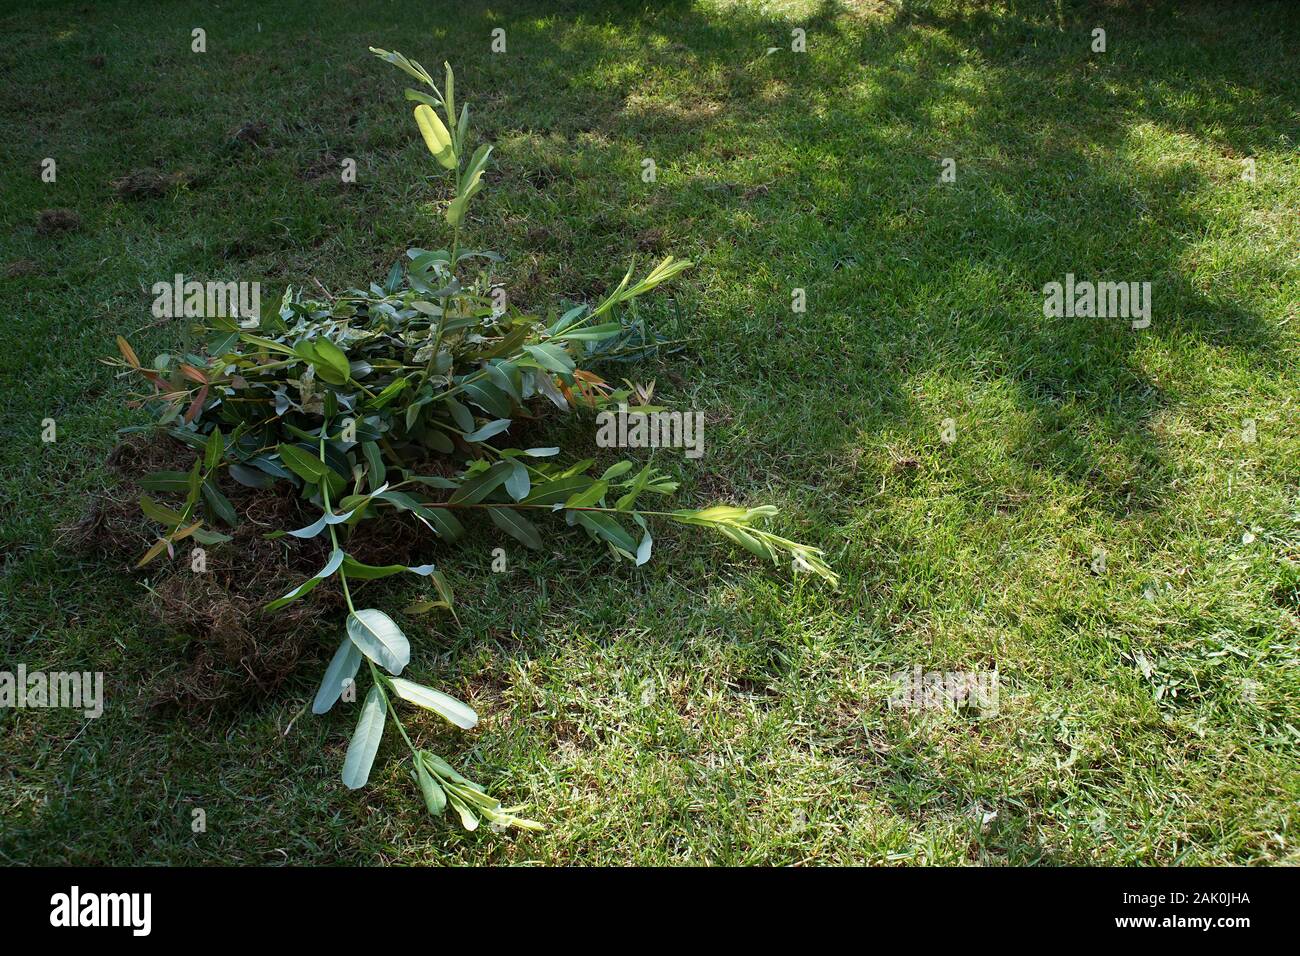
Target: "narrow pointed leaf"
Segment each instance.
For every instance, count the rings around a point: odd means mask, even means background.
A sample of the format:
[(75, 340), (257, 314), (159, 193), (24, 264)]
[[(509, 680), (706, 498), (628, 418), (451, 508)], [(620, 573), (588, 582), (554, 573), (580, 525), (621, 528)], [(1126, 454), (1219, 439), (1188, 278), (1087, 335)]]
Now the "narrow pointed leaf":
[(284, 465), (300, 477), (309, 482), (316, 483), (322, 479), (328, 470), (327, 466), (318, 457), (307, 452), (298, 446), (289, 444), (280, 444), (277, 450)]
[(602, 480), (594, 482), (590, 487), (575, 493), (565, 503), (565, 508), (571, 508), (590, 507), (600, 501), (608, 490), (608, 483)]
[(362, 658), (360, 651), (350, 638), (346, 636), (326, 669), (312, 707), (312, 713), (319, 715), (328, 712), (340, 697), (348, 682), (354, 679), (358, 671)]
[(462, 436), (469, 442), (482, 442), (508, 429), (511, 424), (511, 419), (498, 419)]
[(608, 514), (596, 512), (576, 512), (576, 521), (593, 532), (597, 537), (608, 542), (629, 556), (633, 556), (638, 549), (638, 542)]
[(418, 566), (408, 566), (400, 564), (377, 566), (362, 563), (349, 556), (343, 562), (342, 569), (350, 579), (365, 580), (372, 580), (386, 577), (403, 572), (409, 572), (424, 576), (432, 575), (436, 569), (433, 564)]
[(480, 380), (463, 382), (462, 386), (466, 397), (474, 404), (498, 418), (507, 418), (511, 412), (511, 404), (507, 395), (494, 385)]
[(478, 717), (473, 709), (444, 693), (404, 679), (394, 678), (391, 682), (394, 692), (401, 698), (424, 708), (436, 712), (455, 725), (464, 729), (471, 729), (478, 723)]
[(491, 468), (464, 481), (456, 492), (448, 501), (452, 504), (474, 504), (482, 501), (506, 481), (510, 473), (510, 462), (496, 462)]
[(344, 552), (340, 549), (335, 549), (331, 554), (324, 567), (314, 576), (281, 597), (267, 604), (265, 610), (274, 611), (305, 595), (315, 588), (320, 582), (335, 573), (344, 560)]
[(570, 497), (579, 492), (590, 487), (594, 484), (594, 480), (587, 476), (577, 475), (534, 484), (530, 493), (523, 501), (528, 504), (551, 505), (567, 501)]
[(572, 373), (575, 369), (574, 363), (566, 351), (561, 346), (550, 343), (525, 345), (525, 350), (541, 365), (548, 370), (558, 373)]
[(477, 829), (479, 822), (477, 818), (467, 805), (458, 797), (454, 795), (449, 795), (453, 807), (457, 812), (463, 827), (468, 831), (473, 831)]
[(440, 816), (445, 812), (447, 800), (444, 791), (433, 779), (421, 758), (417, 756), (415, 761), (417, 780), (426, 804), (427, 808), (431, 815)]
[(496, 525), (529, 548), (538, 549), (542, 546), (541, 537), (535, 526), (526, 518), (510, 507), (492, 507), (487, 509), (491, 518)]
[(366, 784), (382, 738), (386, 717), (386, 710), (381, 689), (377, 686), (372, 686), (363, 704), (356, 728), (349, 746), (342, 771), (342, 780), (349, 789), (359, 789)]

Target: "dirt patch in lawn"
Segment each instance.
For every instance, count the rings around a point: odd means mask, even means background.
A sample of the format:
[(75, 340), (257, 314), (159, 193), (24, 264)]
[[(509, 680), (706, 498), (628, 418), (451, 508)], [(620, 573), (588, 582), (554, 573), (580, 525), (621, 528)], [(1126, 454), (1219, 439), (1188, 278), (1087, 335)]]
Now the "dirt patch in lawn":
[(78, 230), (82, 223), (81, 217), (75, 211), (67, 209), (49, 209), (40, 211), (36, 227), (37, 235), (46, 236)]
[[(232, 537), (229, 542), (202, 547), (189, 539), (177, 545), (174, 556), (163, 555), (138, 572), (134, 564), (155, 539), (155, 530), (139, 511), (140, 479), (160, 470), (188, 471), (194, 460), (194, 451), (170, 439), (134, 437), (116, 447), (107, 461), (115, 485), (92, 498), (83, 519), (64, 531), (64, 543), (117, 563), (123, 570), (148, 576), (148, 588), (142, 588), (141, 611), (171, 632), (189, 637), (179, 658), (166, 663), (145, 694), (153, 706), (210, 713), (221, 704), (271, 692), (293, 672), (300, 658), (327, 625), (340, 630), (346, 604), (335, 582), (327, 580), (304, 599), (269, 614), (263, 607), (319, 571), (329, 557), (330, 543), (326, 534), (305, 541), (290, 537), (268, 540), (266, 533), (309, 525), (311, 506), (302, 504), (297, 491), (284, 481), (266, 490), (250, 489), (223, 477), (221, 488), (241, 518), (238, 527), (219, 529)], [(425, 563), (432, 536), (410, 522), (391, 516), (359, 524), (347, 543), (348, 551), (365, 564)], [(202, 570), (196, 570), (195, 548), (203, 547)], [(163, 501), (169, 496), (147, 492)]]
[(165, 173), (158, 170), (144, 168), (133, 170), (121, 177), (111, 181), (110, 185), (120, 197), (127, 199), (157, 198), (167, 194), (171, 189), (190, 183), (193, 177), (186, 171)]

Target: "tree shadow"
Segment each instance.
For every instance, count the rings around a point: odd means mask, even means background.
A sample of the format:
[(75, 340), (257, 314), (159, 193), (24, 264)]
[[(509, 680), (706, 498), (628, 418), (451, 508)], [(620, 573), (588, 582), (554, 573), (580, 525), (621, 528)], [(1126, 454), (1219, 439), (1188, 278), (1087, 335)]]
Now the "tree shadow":
[[(703, 259), (731, 282), (753, 264), (710, 254), (730, 233), (765, 226), (764, 216), (801, 219), (796, 241), (772, 243), (763, 307), (774, 319), (765, 327), (739, 322), (750, 349), (733, 360), (742, 381), (776, 389), (774, 402), (803, 408), (810, 419), (829, 396), (850, 443), (878, 431), (890, 418), (920, 416), (907, 398), (913, 378), (929, 369), (1014, 380), (1025, 409), (1050, 433), (1068, 405), (1072, 431), (1049, 436), (1055, 450), (1045, 465), (1039, 442), (1018, 450), (1026, 469), (1051, 467), (1085, 488), (1089, 504), (1120, 516), (1159, 506), (1172, 474), (1150, 424), (1172, 400), (1144, 369), (1142, 352), (1167, 341), (1193, 338), (1213, 348), (1250, 353), (1260, 363), (1283, 362), (1272, 327), (1249, 309), (1192, 282), (1185, 258), (1211, 223), (1198, 199), (1211, 184), (1191, 162), (1160, 165), (1142, 149), (1146, 126), (1208, 142), (1231, 160), (1296, 133), (1296, 113), (1286, 105), (1290, 84), (1264, 67), (1243, 65), (1244, 32), (1233, 32), (1229, 52), (1188, 63), (1186, 34), (1222, 22), (1206, 4), (1093, 8), (1073, 3), (1047, 18), (1041, 4), (1013, 1), (993, 16), (988, 5), (905, 8), (893, 20), (857, 24), (840, 17), (843, 6), (822, 2), (815, 15), (778, 23), (757, 16), (704, 14), (688, 3), (670, 4), (649, 16), (574, 6), (593, 30), (618, 27), (642, 42), (637, 75), (652, 74), (665, 56), (688, 56), (707, 96), (726, 106), (682, 124), (682, 109), (637, 109), (635, 85), (592, 92), (609, 137), (647, 138), (647, 148), (677, 148), (679, 165), (717, 157), (691, 144), (704, 130), (800, 144), (759, 192), (703, 173), (654, 206), (660, 216), (680, 215), (704, 226), (694, 239)], [(1042, 286), (1070, 274), (1080, 279), (1151, 282), (1155, 307), (1151, 327), (1134, 331), (1125, 319), (1044, 318)], [(860, 55), (826, 61), (788, 56), (768, 70), (756, 40), (782, 36), (797, 24), (807, 29), (811, 44), (846, 45)], [(579, 76), (601, 63), (578, 34), (552, 34), (553, 61)], [(794, 321), (780, 318), (779, 287), (805, 287), (818, 306)], [(728, 315), (704, 320), (713, 341), (700, 360), (705, 368), (728, 351)], [(771, 444), (822, 459), (828, 449), (779, 431)], [(1109, 25), (1110, 54), (1092, 54), (1088, 25), (1098, 16)], [(637, 212), (608, 215), (600, 232), (623, 235), (641, 219)], [(858, 62), (884, 74), (888, 81), (868, 90), (854, 83)], [(1293, 17), (1267, 48), (1281, 52), (1297, 41)], [(957, 162), (957, 182), (938, 183), (939, 163), (946, 156)], [(1118, 469), (1099, 465), (1119, 447), (1125, 460)], [(809, 364), (817, 374), (818, 393), (806, 388)], [(775, 357), (789, 349), (799, 363)], [(849, 443), (828, 450), (840, 459)]]

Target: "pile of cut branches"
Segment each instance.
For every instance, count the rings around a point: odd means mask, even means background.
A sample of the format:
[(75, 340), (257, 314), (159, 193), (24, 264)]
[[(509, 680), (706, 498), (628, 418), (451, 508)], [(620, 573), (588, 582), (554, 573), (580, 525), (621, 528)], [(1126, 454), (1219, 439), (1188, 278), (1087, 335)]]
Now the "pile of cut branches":
[[(318, 516), (302, 527), (280, 528), (266, 536), (328, 541), (323, 565), (265, 605), (271, 612), (304, 599), (325, 580), (336, 579), (347, 606), (345, 632), (321, 682), (311, 710), (324, 715), (341, 698), (352, 699), (363, 663), (369, 683), (341, 775), (350, 789), (364, 786), (390, 720), (412, 753), (413, 776), (431, 813), (442, 815), (449, 803), (468, 829), (484, 819), (497, 826), (535, 827), (411, 739), (394, 705), (398, 699), (435, 712), (460, 728), (473, 728), (478, 716), (463, 702), (400, 677), (411, 658), (411, 644), (397, 623), (382, 610), (357, 603), (360, 585), (394, 575), (413, 574), (432, 583), (432, 598), (422, 610), (453, 609), (453, 590), (435, 564), (366, 563), (348, 545), (357, 525), (404, 512), (445, 543), (459, 542), (468, 534), (462, 518), (477, 511), (528, 548), (541, 547), (543, 522), (557, 521), (584, 534), (615, 559), (641, 564), (651, 559), (654, 521), (710, 528), (768, 560), (790, 557), (797, 567), (835, 583), (821, 552), (756, 526), (776, 508), (720, 505), (695, 510), (646, 505), (677, 490), (677, 483), (651, 465), (622, 461), (597, 473), (592, 460), (561, 461), (558, 447), (508, 447), (512, 425), (550, 406), (564, 412), (627, 406), (631, 390), (612, 386), (589, 368), (601, 361), (654, 350), (661, 341), (625, 308), (690, 266), (669, 256), (637, 282), (630, 271), (603, 301), (541, 318), (504, 307), (495, 293), (490, 269), (498, 254), (463, 248), (460, 239), (469, 203), (482, 189), (492, 147), (483, 144), (469, 154), (469, 108), (456, 112), (452, 69), (447, 65), (442, 91), (422, 66), (395, 52), (371, 50), (431, 90), (407, 89), (418, 128), (435, 161), (455, 176), (455, 193), (445, 212), (451, 240), (446, 249), (412, 248), (384, 281), (322, 302), (288, 290), (274, 317), (224, 316), (207, 320), (194, 350), (143, 363), (127, 341), (119, 337), (120, 367), (150, 386), (134, 400), (154, 410), (154, 423), (135, 430), (160, 430), (195, 450), (193, 467), (148, 475), (139, 504), (158, 532), (139, 565), (175, 554), (184, 541), (207, 547), (226, 543), (241, 517), (216, 480), (221, 472), (253, 490), (289, 484)], [(633, 403), (634, 414), (658, 410)]]

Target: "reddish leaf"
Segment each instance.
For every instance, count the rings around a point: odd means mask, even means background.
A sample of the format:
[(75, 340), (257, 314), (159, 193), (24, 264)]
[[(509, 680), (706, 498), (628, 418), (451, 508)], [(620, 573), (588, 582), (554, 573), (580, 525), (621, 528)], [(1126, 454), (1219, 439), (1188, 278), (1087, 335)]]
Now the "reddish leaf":
[(206, 385), (209, 381), (200, 370), (187, 363), (182, 363), (178, 368), (184, 376), (198, 383)]
[(208, 394), (208, 386), (205, 384), (199, 391), (184, 414), (183, 419), (187, 424), (193, 422), (201, 410)]

